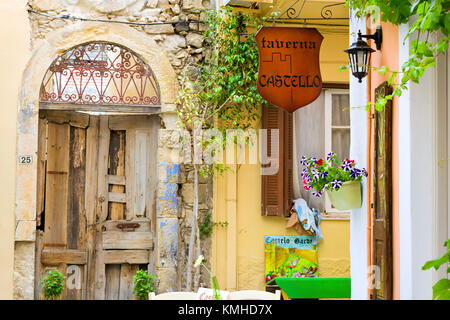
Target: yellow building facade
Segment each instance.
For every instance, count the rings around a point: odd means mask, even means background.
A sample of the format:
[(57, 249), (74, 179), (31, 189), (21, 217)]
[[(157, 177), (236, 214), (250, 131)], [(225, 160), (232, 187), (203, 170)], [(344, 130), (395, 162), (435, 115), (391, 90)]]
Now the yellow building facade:
[[(242, 164), (232, 166), (232, 170), (221, 175), (216, 174), (214, 182), (214, 221), (228, 222), (228, 226), (215, 228), (213, 235), (213, 269), (218, 279), (221, 289), (232, 290), (264, 290), (265, 286), (264, 271), (265, 266), (264, 235), (300, 235), (292, 228), (286, 228), (287, 218), (262, 216), (261, 211), (262, 196), (261, 185), (260, 165)], [(321, 226), (324, 237), (318, 246), (319, 277), (350, 277), (350, 222), (348, 214), (342, 217), (336, 216), (328, 218), (324, 215)], [(314, 25), (314, 22), (308, 21), (306, 25), (298, 24), (294, 26), (303, 27), (315, 27), (324, 37), (321, 48), (320, 57), (320, 64), (323, 83), (331, 86), (344, 87), (348, 84), (348, 72), (340, 72), (338, 67), (348, 64), (348, 58), (344, 50), (348, 48), (348, 27), (343, 27)], [(300, 17), (320, 17), (321, 10), (332, 2), (316, 0), (318, 1), (307, 1)], [(284, 1), (276, 1), (271, 8), (268, 4), (258, 14), (267, 16), (272, 12), (279, 10), (282, 14), (293, 3)], [(334, 16), (349, 17), (345, 7), (340, 6)], [(260, 129), (262, 124), (257, 124), (254, 129)], [(276, 23), (275, 25), (292, 26), (287, 24)], [(301, 178), (294, 175), (294, 179)]]

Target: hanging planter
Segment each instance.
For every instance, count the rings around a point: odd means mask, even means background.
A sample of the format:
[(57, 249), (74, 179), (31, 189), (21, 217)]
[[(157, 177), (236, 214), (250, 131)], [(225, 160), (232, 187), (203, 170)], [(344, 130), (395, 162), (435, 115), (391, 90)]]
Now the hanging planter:
[(361, 185), (360, 181), (348, 181), (343, 183), (341, 188), (337, 191), (333, 191), (327, 190), (328, 196), (333, 207), (341, 211), (346, 210), (356, 209), (360, 208), (362, 204)]
[(360, 208), (362, 203), (361, 186), (362, 179), (368, 175), (366, 170), (357, 168), (354, 160), (347, 159), (339, 161), (335, 153), (332, 152), (327, 155), (326, 160), (314, 158), (315, 157), (308, 158), (303, 156), (300, 162), (300, 164), (306, 167), (301, 174), (303, 181), (305, 190), (311, 190), (313, 195), (320, 198), (325, 190), (326, 191), (334, 207), (339, 210), (348, 210)]

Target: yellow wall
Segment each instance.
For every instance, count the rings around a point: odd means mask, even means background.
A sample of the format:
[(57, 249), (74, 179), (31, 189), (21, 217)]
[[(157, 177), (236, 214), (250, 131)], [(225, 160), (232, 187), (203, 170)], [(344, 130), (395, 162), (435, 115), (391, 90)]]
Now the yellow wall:
[[(218, 278), (221, 289), (236, 290), (255, 289), (264, 291), (264, 235), (298, 235), (293, 228), (285, 229), (287, 219), (282, 217), (261, 217), (261, 177), (258, 165), (242, 165), (235, 173), (227, 173), (222, 176), (215, 176), (214, 221), (229, 221), (228, 228), (218, 227), (214, 229), (213, 252), (213, 269)], [(319, 277), (329, 277), (350, 276), (350, 250), (349, 243), (350, 239), (349, 220), (322, 220), (321, 226), (324, 238), (319, 244)]]
[[(214, 228), (212, 259), (212, 268), (218, 279), (221, 289), (234, 290), (242, 290), (249, 289), (264, 290), (264, 235), (298, 235), (293, 228), (285, 229), (287, 220), (282, 217), (261, 217), (261, 179), (259, 165), (240, 165), (240, 167), (233, 166), (234, 173), (229, 172), (222, 176), (216, 174), (214, 182), (214, 221), (228, 221), (229, 225), (225, 228), (221, 227)], [(325, 238), (319, 243), (319, 277), (331, 277), (350, 276), (350, 227), (349, 220), (322, 220), (321, 227)], [(348, 83), (348, 72), (338, 72), (339, 66), (348, 64), (347, 55), (342, 51), (348, 48), (348, 29), (342, 28), (333, 30), (328, 27), (319, 30), (324, 37), (320, 58), (323, 83)]]
[(0, 175), (1, 179), (0, 188), (0, 299), (12, 299), (13, 291), (14, 225), (14, 218), (16, 150), (16, 128), (18, 96), (22, 73), (29, 57), (29, 27), (26, 6), (27, 0), (1, 0), (0, 5), (0, 69), (2, 73), (0, 80), (0, 95), (1, 99), (0, 108), (0, 148), (1, 152), (0, 163)]

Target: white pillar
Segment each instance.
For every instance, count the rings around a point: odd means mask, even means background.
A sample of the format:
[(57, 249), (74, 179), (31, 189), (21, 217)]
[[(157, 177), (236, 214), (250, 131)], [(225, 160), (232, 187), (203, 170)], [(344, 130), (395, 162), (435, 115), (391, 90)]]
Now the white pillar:
[[(368, 299), (367, 274), (367, 202), (367, 184), (364, 180), (362, 184), (363, 188), (363, 200), (362, 207), (356, 210), (352, 210), (350, 222), (350, 249), (351, 271), (351, 299)], [(367, 168), (367, 141), (368, 127), (367, 120), (368, 114), (364, 107), (367, 102), (367, 86), (366, 77), (361, 84), (350, 72), (350, 104), (351, 134), (350, 157), (355, 160), (359, 167), (363, 167)], [(365, 23), (364, 19), (357, 20), (350, 10), (350, 36), (349, 40), (350, 44), (356, 41), (356, 36), (359, 29), (364, 33), (365, 27)]]

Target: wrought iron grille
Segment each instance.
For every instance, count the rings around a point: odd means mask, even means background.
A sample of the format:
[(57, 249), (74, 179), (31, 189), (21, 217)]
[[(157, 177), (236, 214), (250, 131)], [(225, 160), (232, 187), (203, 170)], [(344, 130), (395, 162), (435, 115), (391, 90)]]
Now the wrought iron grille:
[(40, 98), (40, 102), (109, 105), (147, 105), (154, 106), (160, 104), (160, 93), (158, 84), (151, 69), (136, 54), (125, 48), (116, 44), (97, 42), (91, 42), (74, 47), (58, 57), (51, 65), (45, 75), (42, 84)]

